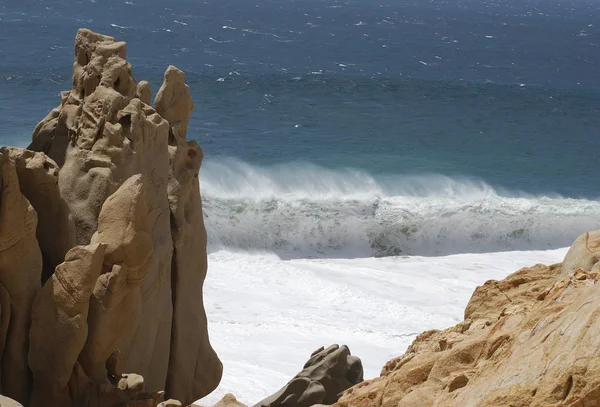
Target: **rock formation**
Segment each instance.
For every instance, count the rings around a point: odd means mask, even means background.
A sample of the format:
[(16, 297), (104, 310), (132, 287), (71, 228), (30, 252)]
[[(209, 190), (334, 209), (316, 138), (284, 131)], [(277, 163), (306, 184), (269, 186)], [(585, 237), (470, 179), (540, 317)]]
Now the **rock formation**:
[(352, 386), (363, 381), (363, 369), (360, 359), (351, 355), (347, 346), (333, 345), (326, 349), (322, 348), (315, 351), (300, 372), (278, 392), (256, 404), (254, 407), (308, 407), (318, 404), (331, 404), (337, 401), (343, 392)]
[(61, 92), (61, 103), (36, 126), (29, 149), (0, 148), (0, 392), (28, 407), (47, 406), (156, 406), (163, 394), (187, 404), (211, 392), (219, 383), (223, 368), (209, 341), (201, 290), (207, 270), (206, 245), (198, 177), (203, 155), (197, 143), (186, 140), (187, 126), (194, 106), (182, 71), (169, 66), (152, 108), (149, 83), (135, 81), (126, 58), (126, 44), (82, 28), (76, 35), (72, 90)]
[(334, 407), (440, 407), (529, 406), (536, 407), (561, 406), (584, 407), (600, 405), (600, 293), (598, 260), (600, 253), (600, 231), (585, 233), (576, 240), (561, 264), (550, 266), (538, 265), (520, 270), (501, 281), (489, 281), (477, 288), (466, 308), (464, 322), (443, 331), (427, 331), (418, 336), (404, 355), (387, 363), (378, 378), (364, 382), (346, 391)]

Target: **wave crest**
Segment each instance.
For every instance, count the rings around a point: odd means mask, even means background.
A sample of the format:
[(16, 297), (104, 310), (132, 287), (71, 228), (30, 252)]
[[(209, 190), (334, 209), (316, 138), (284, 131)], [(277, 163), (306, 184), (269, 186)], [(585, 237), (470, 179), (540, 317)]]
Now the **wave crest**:
[(600, 228), (600, 202), (556, 196), (532, 196), (522, 193), (499, 192), (482, 181), (466, 177), (460, 178), (432, 174), (415, 176), (374, 176), (362, 171), (351, 169), (335, 171), (305, 163), (296, 163), (266, 167), (254, 166), (235, 159), (214, 159), (206, 162), (201, 173), (204, 212), (210, 251), (220, 248), (273, 251), (285, 258), (304, 257), (361, 257), (399, 255), (440, 255), (470, 252), (490, 252), (510, 250), (543, 250), (568, 246), (583, 231)]

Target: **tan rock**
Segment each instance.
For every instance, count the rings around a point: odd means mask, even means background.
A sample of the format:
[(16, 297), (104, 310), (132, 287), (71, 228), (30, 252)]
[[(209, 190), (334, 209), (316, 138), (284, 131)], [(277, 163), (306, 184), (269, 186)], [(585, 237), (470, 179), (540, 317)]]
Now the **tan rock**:
[(141, 81), (137, 84), (136, 93), (136, 97), (140, 99), (143, 103), (147, 105), (151, 105), (151, 91), (149, 83), (146, 81)]
[[(129, 346), (138, 326), (142, 305), (141, 285), (148, 274), (153, 261), (153, 246), (144, 186), (141, 174), (130, 178), (112, 195), (104, 203), (99, 219), (99, 229), (92, 239), (92, 243), (105, 245), (103, 264), (104, 273), (97, 279), (90, 301), (90, 309), (88, 319), (89, 328), (87, 340), (79, 359), (86, 373), (92, 380), (100, 382), (108, 376), (107, 363), (113, 353)], [(115, 376), (121, 372), (112, 372)], [(115, 366), (118, 371), (122, 368)]]
[(10, 399), (7, 397), (0, 395), (0, 407), (23, 407), (22, 404), (19, 403), (14, 400)]
[[(346, 391), (335, 407), (365, 407), (434, 406), (438, 407), (531, 406), (588, 406), (600, 404), (600, 358), (596, 355), (600, 345), (600, 286), (597, 282), (598, 273), (591, 272), (594, 261), (578, 262), (583, 268), (575, 276), (561, 276), (563, 268), (560, 264), (548, 267), (540, 265), (520, 270), (500, 282), (491, 281), (476, 290), (465, 312), (465, 321), (444, 331), (428, 331), (418, 336), (404, 355), (389, 362), (383, 369), (380, 377), (360, 384)], [(581, 253), (577, 247), (567, 255), (566, 261), (574, 252)], [(579, 238), (575, 245), (582, 244)]]
[(60, 195), (58, 184), (58, 166), (43, 153), (38, 153), (25, 149), (5, 147), (0, 150), (10, 158), (17, 171), (21, 191), (32, 205), (38, 216), (38, 221), (36, 233), (44, 261), (44, 267), (42, 275), (42, 282), (46, 281), (52, 274), (56, 266), (62, 263), (66, 254), (75, 244), (75, 228), (69, 217), (69, 208)]
[(247, 407), (246, 405), (237, 400), (235, 396), (230, 393), (228, 393), (224, 395), (224, 396), (220, 401), (216, 403), (213, 407)]
[(165, 74), (165, 82), (156, 96), (156, 110), (150, 106), (150, 85), (144, 80), (137, 85), (126, 57), (126, 44), (82, 28), (76, 35), (72, 90), (61, 93), (61, 103), (35, 128), (29, 149), (1, 149), (0, 156), (0, 374), (0, 391), (28, 406), (156, 406), (165, 393), (188, 403), (204, 396), (217, 387), (223, 368), (209, 341), (201, 288), (207, 271), (206, 242), (198, 180), (202, 153), (197, 143), (186, 141), (186, 128), (194, 106), (182, 72), (171, 66)]
[(563, 262), (562, 271), (563, 275), (571, 275), (578, 270), (590, 271), (595, 268), (598, 269), (600, 266), (600, 230), (587, 232), (577, 238), (570, 248)]
[(165, 74), (163, 84), (157, 94), (155, 101), (156, 112), (170, 122), (169, 148), (170, 172), (168, 195), (171, 212), (171, 230), (173, 242), (175, 248), (172, 262), (173, 294), (173, 325), (169, 371), (166, 390), (170, 396), (189, 403), (208, 394), (217, 387), (222, 375), (222, 365), (209, 341), (206, 316), (203, 303), (202, 287), (207, 271), (206, 233), (202, 213), (202, 207), (198, 179), (198, 174), (203, 156), (201, 149), (195, 141), (186, 141), (187, 124), (193, 109), (189, 88), (184, 81), (184, 73), (170, 65)]
[(37, 297), (33, 306), (30, 336), (29, 364), (33, 374), (33, 386), (29, 407), (50, 406), (62, 407), (70, 405), (70, 398), (68, 386), (80, 353), (85, 343), (88, 332), (88, 319), (89, 299), (98, 278), (102, 271), (102, 262), (105, 246), (100, 244), (93, 244), (88, 246), (76, 246), (67, 253), (64, 263), (58, 266), (54, 274), (46, 283)]
[[(168, 123), (151, 108), (135, 97), (138, 88), (131, 73), (131, 66), (125, 60), (126, 44), (84, 29), (78, 32), (76, 39), (76, 53), (73, 74), (73, 88), (63, 99), (58, 116), (65, 124), (69, 139), (59, 173), (60, 194), (67, 204), (75, 226), (77, 244), (87, 245), (98, 228), (98, 221), (103, 203), (132, 175), (140, 174), (145, 178), (148, 219), (154, 256), (145, 279), (141, 280), (142, 301), (140, 314), (130, 339), (121, 341), (124, 369), (142, 374), (149, 389), (158, 390), (165, 388), (169, 359), (172, 321), (171, 260), (173, 245), (170, 235), (170, 217), (167, 189), (169, 174)], [(60, 157), (52, 141), (47, 149)], [(37, 126), (43, 129), (48, 123)], [(50, 121), (58, 115), (53, 114)]]
[(3, 150), (0, 154), (0, 304), (2, 308), (2, 318), (0, 319), (1, 383), (3, 394), (22, 403), (26, 403), (30, 387), (30, 373), (27, 363), (29, 340), (29, 330), (31, 322), (31, 310), (34, 299), (41, 287), (42, 256), (36, 238), (37, 216), (29, 201), (22, 195), (15, 166)]

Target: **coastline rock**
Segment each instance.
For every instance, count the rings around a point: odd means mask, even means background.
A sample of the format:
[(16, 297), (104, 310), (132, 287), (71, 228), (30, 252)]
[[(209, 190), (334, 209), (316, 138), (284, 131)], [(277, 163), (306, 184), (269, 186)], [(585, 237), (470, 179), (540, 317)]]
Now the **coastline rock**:
[(25, 404), (29, 394), (31, 381), (27, 358), (29, 347), (29, 330), (31, 322), (31, 311), (34, 300), (41, 287), (42, 256), (36, 237), (37, 215), (31, 204), (21, 193), (16, 168), (4, 149), (0, 153), (0, 302), (2, 315), (0, 329), (0, 349), (1, 355), (0, 364), (1, 390), (3, 394)]
[(29, 351), (29, 365), (33, 374), (33, 385), (29, 406), (65, 406), (72, 405), (69, 393), (68, 385), (80, 353), (86, 341), (88, 330), (88, 322), (89, 298), (102, 270), (102, 262), (105, 246), (97, 244), (86, 246), (77, 246), (68, 252), (63, 263), (57, 267), (55, 272), (44, 286), (34, 303), (32, 314), (32, 323), (30, 333), (31, 343)]
[(203, 218), (198, 176), (203, 157), (202, 151), (196, 141), (186, 141), (187, 126), (194, 107), (189, 88), (184, 81), (185, 73), (170, 65), (164, 76), (164, 81), (156, 96), (155, 105), (157, 112), (169, 122), (169, 159), (170, 169), (168, 189), (168, 196), (171, 213), (171, 231), (174, 247), (172, 264), (173, 316), (173, 325), (170, 360), (170, 367), (166, 390), (169, 395), (180, 400), (193, 401), (196, 394), (206, 395), (216, 388), (222, 377), (222, 365), (209, 341), (206, 316), (203, 303), (203, 293), (197, 287), (202, 287), (207, 271), (206, 233)]
[(441, 331), (427, 331), (418, 336), (404, 355), (387, 363), (378, 378), (364, 382), (348, 390), (334, 406), (339, 407), (400, 407), (409, 406), (424, 407), (545, 406), (587, 406), (600, 404), (600, 359), (597, 354), (600, 344), (600, 287), (594, 261), (589, 261), (591, 255), (582, 256), (581, 237), (566, 257), (565, 264), (576, 253), (575, 258), (587, 260), (577, 262), (578, 269), (570, 275), (563, 275), (564, 264), (549, 266), (538, 265), (520, 270), (501, 281), (489, 281), (476, 289), (465, 311), (465, 320), (454, 327)]
[(300, 372), (281, 389), (276, 393), (258, 403), (253, 407), (310, 407), (317, 404), (332, 404), (336, 402), (345, 390), (363, 381), (363, 369), (360, 359), (351, 355), (347, 346), (332, 345), (326, 349), (322, 348), (316, 350)]
[(562, 272), (563, 275), (571, 275), (578, 270), (600, 272), (600, 230), (587, 232), (577, 238), (570, 248), (563, 261)]
[(213, 407), (247, 407), (246, 405), (237, 400), (235, 396), (230, 393), (228, 393), (224, 395), (224, 396), (220, 401), (216, 403)]
[(90, 308), (88, 320), (89, 332), (85, 346), (81, 351), (80, 362), (87, 375), (93, 380), (100, 382), (110, 375), (119, 375), (122, 368), (115, 366), (116, 372), (108, 372), (107, 362), (116, 350), (127, 348), (136, 330), (142, 310), (142, 299), (141, 284), (149, 273), (154, 254), (144, 185), (141, 174), (130, 178), (112, 195), (104, 202), (99, 219), (99, 229), (92, 238), (92, 243), (105, 245), (102, 267), (104, 272), (96, 280), (90, 300)]
[(127, 44), (83, 28), (76, 35), (72, 90), (61, 93), (61, 102), (35, 128), (29, 149), (0, 148), (0, 392), (29, 407), (46, 406), (157, 406), (165, 393), (187, 404), (208, 394), (219, 384), (223, 367), (209, 341), (201, 289), (207, 272), (206, 243), (198, 179), (202, 153), (197, 143), (186, 140), (186, 128), (194, 106), (182, 72), (172, 66), (165, 71), (165, 82), (156, 96), (157, 110), (150, 106), (151, 92), (147, 82), (136, 83), (129, 63), (125, 60)]
[(22, 404), (19, 403), (14, 400), (8, 398), (1, 395), (0, 396), (0, 407), (23, 407)]
[(60, 195), (58, 184), (58, 165), (43, 153), (18, 148), (4, 147), (0, 150), (12, 161), (16, 168), (21, 192), (30, 202), (38, 216), (36, 235), (44, 260), (42, 278), (43, 283), (52, 275), (56, 266), (63, 262), (66, 254), (75, 244), (75, 229), (69, 217), (69, 209)]

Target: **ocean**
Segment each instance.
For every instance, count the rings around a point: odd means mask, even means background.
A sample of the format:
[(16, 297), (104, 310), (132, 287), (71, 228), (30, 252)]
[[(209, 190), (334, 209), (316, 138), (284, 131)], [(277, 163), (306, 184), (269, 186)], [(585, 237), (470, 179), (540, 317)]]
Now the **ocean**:
[(527, 264), (559, 262), (574, 239), (584, 231), (600, 228), (600, 194), (597, 176), (600, 151), (600, 3), (595, 0), (426, 0), (175, 0), (29, 1), (1, 0), (0, 15), (0, 145), (27, 146), (34, 126), (59, 102), (59, 91), (70, 89), (74, 35), (83, 26), (128, 42), (128, 57), (137, 80), (148, 80), (155, 94), (170, 63), (185, 71), (196, 106), (187, 136), (198, 141), (206, 154), (200, 176), (209, 247), (209, 273), (204, 290), (212, 342), (226, 365), (221, 388), (202, 402), (207, 405), (229, 390), (249, 404), (277, 390), (301, 367), (314, 348), (344, 342), (363, 360), (366, 378), (375, 376), (387, 360), (401, 354), (419, 331), (456, 324), (474, 288), (489, 278), (501, 278)]

